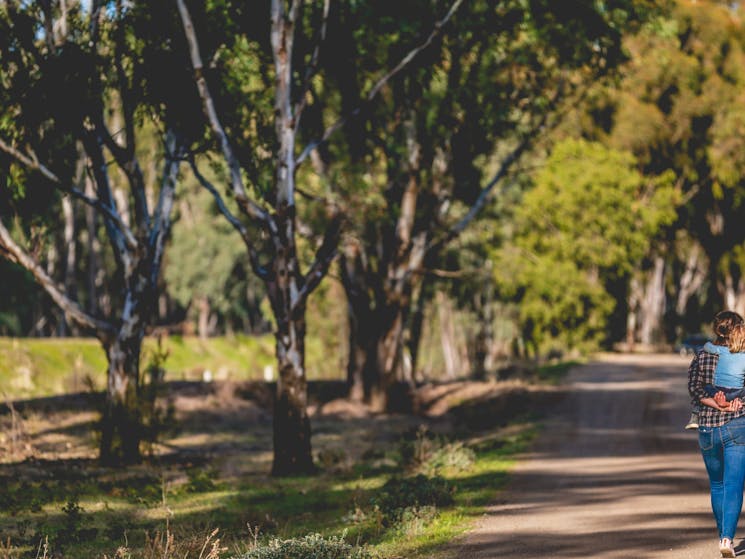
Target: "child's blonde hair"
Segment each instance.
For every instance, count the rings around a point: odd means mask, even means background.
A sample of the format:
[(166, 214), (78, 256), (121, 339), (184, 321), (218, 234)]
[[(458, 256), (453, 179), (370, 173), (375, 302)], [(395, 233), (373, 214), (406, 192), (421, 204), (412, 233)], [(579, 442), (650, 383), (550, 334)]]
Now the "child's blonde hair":
[(740, 323), (733, 326), (729, 334), (727, 341), (727, 345), (731, 353), (745, 352), (745, 324)]

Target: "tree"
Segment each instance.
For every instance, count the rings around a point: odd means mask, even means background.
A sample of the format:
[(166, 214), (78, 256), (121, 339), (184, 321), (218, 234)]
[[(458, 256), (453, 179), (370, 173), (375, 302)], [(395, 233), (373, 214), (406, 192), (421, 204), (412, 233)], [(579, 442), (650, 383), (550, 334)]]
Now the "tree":
[[(620, 29), (637, 21), (641, 14), (634, 2), (615, 5), (616, 11), (584, 4), (570, 15), (551, 3), (474, 2), (457, 15), (456, 30), (434, 46), (427, 60), (401, 80), (369, 120), (390, 123), (387, 128), (373, 127), (356, 157), (359, 174), (352, 174), (344, 190), (350, 193), (346, 205), (365, 204), (364, 217), (346, 238), (340, 264), (349, 302), (351, 341), (349, 376), (353, 396), (365, 399), (377, 407), (390, 407), (390, 390), (412, 378), (404, 359), (412, 302), (420, 297), (422, 275), (438, 261), (441, 250), (465, 230), (498, 190), (511, 182), (515, 164), (555, 121), (560, 100), (572, 99), (583, 85), (613, 68), (622, 60)], [(365, 53), (375, 61), (380, 52), (366, 45), (357, 47), (360, 72), (365, 69)], [(490, 157), (496, 162), (494, 174), (485, 181), (482, 167)], [(369, 5), (359, 9), (368, 18)], [(363, 195), (355, 185), (369, 190)]]
[[(147, 184), (137, 148), (138, 131), (145, 116), (137, 46), (128, 31), (126, 10), (118, 3), (114, 9), (96, 1), (88, 8), (71, 2), (6, 2), (0, 5), (0, 55), (3, 81), (0, 124), (0, 167), (6, 186), (0, 233), (1, 256), (25, 268), (63, 311), (67, 319), (100, 339), (108, 360), (106, 399), (101, 424), (100, 458), (103, 463), (131, 463), (140, 460), (141, 423), (139, 362), (142, 340), (153, 313), (165, 243), (170, 230), (173, 200), (183, 146), (177, 128), (165, 117), (154, 119), (161, 143), (153, 164), (163, 163), (156, 203), (149, 201), (155, 187)], [(108, 285), (112, 311), (107, 317), (88, 311), (50, 275), (22, 237), (25, 225), (14, 210), (27, 201), (58, 212), (69, 196), (95, 210), (104, 224), (113, 267)], [(81, 157), (92, 188), (89, 194), (74, 183), (74, 167)], [(5, 226), (11, 218), (16, 227)]]
[[(391, 79), (403, 69), (432, 41), (463, 1), (456, 0), (422, 44), (407, 52), (392, 69), (375, 81), (363, 98), (356, 100), (351, 113), (340, 116), (315, 139), (309, 141), (302, 150), (297, 147), (302, 122), (313, 95), (313, 83), (319, 69), (319, 54), (329, 18), (330, 2), (326, 1), (319, 13), (303, 9), (300, 1), (273, 0), (267, 22), (271, 22), (269, 51), (273, 65), (274, 128), (275, 136), (271, 146), (273, 177), (271, 187), (258, 188), (262, 195), (262, 204), (250, 198), (243, 176), (256, 177), (255, 164), (243, 157), (233, 147), (236, 135), (228, 137), (227, 128), (240, 129), (238, 124), (220, 114), (212, 86), (205, 77), (205, 69), (193, 18), (185, 2), (179, 0), (178, 5), (188, 43), (195, 78), (209, 127), (229, 172), (229, 188), (242, 213), (253, 227), (261, 231), (266, 241), (263, 245), (255, 235), (227, 209), (217, 190), (199, 171), (194, 161), (191, 166), (202, 184), (215, 195), (218, 205), (232, 225), (239, 231), (249, 252), (253, 271), (265, 282), (276, 325), (275, 336), (279, 375), (274, 412), (274, 461), (272, 471), (276, 476), (314, 471), (311, 452), (304, 359), (305, 328), (305, 311), (308, 297), (323, 279), (336, 253), (342, 218), (337, 205), (330, 200), (325, 205), (327, 215), (319, 229), (323, 232), (308, 270), (303, 273), (298, 253), (298, 219), (296, 178), (299, 167), (360, 111), (360, 106), (371, 103)], [(317, 37), (311, 40), (307, 34), (315, 14), (320, 20)], [(234, 105), (227, 109), (228, 114), (240, 114)], [(244, 107), (245, 100), (237, 100), (238, 107)], [(259, 122), (265, 122), (266, 117), (257, 116)]]
[(744, 175), (743, 140), (745, 73), (745, 56), (742, 9), (738, 3), (706, 2), (675, 2), (670, 13), (654, 19), (624, 40), (630, 55), (618, 82), (598, 87), (588, 98), (588, 103), (570, 119), (569, 133), (603, 143), (612, 148), (632, 151), (643, 174), (651, 177), (671, 169), (679, 180), (685, 203), (680, 206), (677, 221), (659, 231), (652, 250), (628, 293), (628, 341), (658, 341), (700, 328), (703, 316), (711, 316), (722, 307), (745, 311), (745, 282), (739, 256), (745, 238), (739, 224), (745, 215), (742, 192)]
[(637, 172), (635, 159), (630, 153), (611, 150), (599, 144), (578, 140), (564, 140), (555, 146), (545, 166), (536, 174), (534, 186), (527, 191), (515, 214), (514, 239), (499, 250), (495, 273), (504, 291), (518, 299), (525, 338), (533, 344), (535, 352), (556, 349), (590, 347), (604, 340), (608, 319), (615, 303), (608, 286), (620, 279), (628, 282), (646, 254), (657, 231), (675, 219), (679, 195), (674, 186), (672, 172), (650, 179)]

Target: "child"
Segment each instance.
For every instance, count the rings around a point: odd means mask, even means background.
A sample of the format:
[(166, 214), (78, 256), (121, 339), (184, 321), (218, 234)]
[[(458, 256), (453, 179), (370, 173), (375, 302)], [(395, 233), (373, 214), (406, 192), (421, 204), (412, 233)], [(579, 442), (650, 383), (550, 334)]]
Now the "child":
[(721, 390), (728, 401), (745, 396), (745, 325), (739, 324), (732, 329), (726, 346), (713, 345), (710, 341), (703, 348), (707, 352), (719, 355), (714, 377), (714, 385), (706, 385), (705, 389), (708, 395), (712, 397)]
[[(737, 398), (745, 397), (745, 324), (735, 324), (725, 339), (727, 345), (716, 345), (710, 342), (706, 343), (702, 351), (718, 355), (718, 358), (713, 380), (714, 384), (707, 384), (704, 388), (708, 396), (712, 397), (718, 392), (723, 392), (727, 402)], [(691, 418), (685, 428), (690, 429), (698, 428), (698, 406), (694, 406)]]

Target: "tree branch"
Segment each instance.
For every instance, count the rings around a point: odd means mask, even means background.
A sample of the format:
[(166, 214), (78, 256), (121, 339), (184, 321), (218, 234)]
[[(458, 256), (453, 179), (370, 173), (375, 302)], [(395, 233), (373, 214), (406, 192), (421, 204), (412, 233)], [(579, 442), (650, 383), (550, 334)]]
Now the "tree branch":
[[(108, 173), (108, 167), (103, 154), (102, 137), (93, 130), (86, 130), (82, 140), (87, 154), (91, 162), (91, 170), (96, 186), (98, 197), (104, 205), (110, 208), (112, 212), (116, 212), (116, 206), (113, 196)], [(138, 253), (139, 243), (136, 243), (134, 250), (129, 247), (120, 230), (110, 220), (104, 220), (108, 236), (118, 263), (121, 266), (125, 279), (133, 272), (134, 262), (133, 256)]]
[[(560, 84), (547, 109), (541, 116), (538, 122), (522, 139), (514, 149), (505, 157), (496, 173), (481, 190), (479, 196), (466, 214), (452, 227), (448, 230), (444, 237), (432, 241), (428, 244), (427, 251), (448, 243), (461, 234), (488, 202), (495, 187), (505, 176), (512, 166), (528, 148), (539, 134), (546, 129), (548, 119), (551, 113), (550, 107), (553, 107), (561, 96), (564, 84)], [(557, 124), (561, 119), (557, 118), (553, 124)]]
[(217, 205), (218, 209), (238, 233), (241, 237), (248, 250), (252, 269), (257, 276), (264, 279), (268, 278), (268, 271), (260, 265), (258, 255), (248, 229), (230, 211), (225, 204), (223, 198), (215, 187), (202, 175), (197, 166), (193, 154), (190, 154), (188, 158), (192, 171), (200, 184), (213, 196)]
[(309, 142), (297, 158), (295, 164), (297, 166), (303, 162), (313, 150), (326, 142), (331, 136), (345, 125), (347, 121), (357, 116), (361, 111), (363, 106), (370, 103), (377, 95), (386, 83), (405, 68), (419, 53), (426, 49), (441, 32), (446, 23), (450, 20), (464, 0), (455, 0), (447, 14), (440, 20), (436, 22), (433, 29), (430, 34), (424, 42), (410, 51), (397, 65), (377, 81), (365, 97), (362, 104), (353, 110), (347, 115), (343, 116), (327, 128), (319, 139)]
[(304, 278), (303, 284), (292, 304), (291, 316), (302, 309), (309, 295), (320, 283), (326, 274), (337, 253), (339, 240), (341, 233), (342, 217), (342, 213), (337, 211), (332, 217), (330, 223), (325, 232), (323, 241), (316, 253), (313, 264)]
[[(120, 158), (114, 153), (115, 158), (128, 177), (135, 204), (135, 216), (140, 230), (144, 232), (150, 228), (150, 218), (143, 174), (135, 152), (135, 104), (132, 91), (122, 61), (126, 47), (125, 27), (122, 23), (122, 3), (117, 1), (117, 25), (114, 32), (115, 46), (114, 63), (122, 106), (121, 108), (124, 122), (125, 142)], [(102, 119), (101, 125), (105, 127)], [(112, 143), (116, 144), (111, 137)]]
[(158, 203), (153, 218), (153, 224), (149, 239), (150, 251), (152, 255), (150, 270), (150, 279), (151, 285), (156, 286), (166, 241), (171, 228), (171, 219), (173, 204), (178, 176), (181, 151), (182, 147), (175, 134), (170, 129), (166, 134), (165, 149), (166, 153), (164, 169)]
[(22, 249), (13, 239), (0, 219), (0, 249), (9, 260), (21, 266), (32, 274), (36, 280), (45, 290), (63, 311), (68, 319), (75, 322), (84, 328), (89, 328), (101, 334), (109, 335), (115, 333), (114, 326), (83, 311), (81, 307), (66, 295), (63, 288), (57, 285), (41, 266)]
[(74, 187), (63, 184), (59, 177), (47, 167), (39, 162), (35, 154), (27, 156), (15, 148), (9, 145), (2, 139), (0, 139), (0, 149), (13, 157), (29, 169), (37, 171), (48, 180), (56, 184), (62, 191), (66, 192), (79, 199), (104, 214), (108, 220), (114, 223), (125, 238), (127, 246), (132, 250), (136, 249), (137, 243), (132, 232), (123, 221), (115, 209), (104, 204), (98, 198), (92, 198), (88, 196)]
[(100, 16), (104, 1), (102, 0), (93, 0), (90, 10), (90, 15), (89, 24), (90, 46), (95, 49), (99, 37), (100, 23)]
[(202, 103), (204, 111), (216, 140), (219, 144), (230, 171), (232, 189), (234, 197), (243, 211), (251, 218), (259, 222), (265, 227), (274, 233), (276, 228), (269, 214), (248, 196), (241, 174), (240, 164), (233, 151), (226, 133), (221, 123), (205, 78), (198, 42), (190, 14), (183, 0), (177, 0), (178, 7), (189, 48), (190, 56), (194, 72), (194, 77)]
[(295, 131), (298, 132), (302, 114), (307, 104), (307, 95), (310, 89), (310, 83), (317, 70), (320, 48), (326, 37), (327, 27), (330, 8), (330, 0), (324, 0), (323, 13), (319, 36), (307, 67), (303, 85), (300, 93), (300, 97), (295, 109)]

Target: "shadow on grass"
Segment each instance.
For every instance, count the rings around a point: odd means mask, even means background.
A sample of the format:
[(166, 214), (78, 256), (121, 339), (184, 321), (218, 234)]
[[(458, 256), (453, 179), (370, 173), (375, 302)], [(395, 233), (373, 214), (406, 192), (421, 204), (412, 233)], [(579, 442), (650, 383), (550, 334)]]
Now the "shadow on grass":
[[(163, 529), (167, 516), (173, 531), (187, 535), (220, 527), (226, 543), (233, 546), (248, 538), (248, 525), (285, 537), (316, 531), (329, 533), (349, 529), (347, 540), (377, 544), (395, 537), (381, 526), (370, 502), (388, 478), (403, 473), (395, 459), (396, 443), (422, 423), (432, 423), (469, 443), (479, 454), (473, 471), (447, 476), (456, 487), (456, 506), (465, 519), (483, 514), (482, 506), (492, 501), (509, 479), (509, 461), (526, 450), (531, 438), (523, 431), (504, 433), (501, 429), (525, 418), (561, 422), (560, 410), (570, 402), (565, 389), (517, 386), (461, 402), (438, 420), (408, 415), (370, 415), (354, 418), (320, 412), (312, 419), (315, 451), (338, 450), (339, 461), (330, 463), (326, 472), (311, 478), (272, 479), (266, 475), (271, 444), (271, 385), (252, 390), (249, 383), (236, 383), (229, 402), (218, 400), (214, 408), (180, 409), (180, 429), (166, 441), (163, 453), (145, 464), (123, 471), (100, 468), (94, 459), (29, 460), (0, 465), (0, 499), (7, 498), (14, 515), (0, 512), (0, 532), (30, 545), (46, 531), (61, 538), (69, 533), (71, 497), (82, 507), (77, 522), (94, 532), (78, 534), (84, 541), (68, 542), (67, 557), (83, 557), (84, 550), (112, 554), (126, 532), (131, 546), (143, 545), (145, 532)], [(586, 443), (581, 457), (643, 456), (649, 447), (668, 454), (671, 462), (690, 449), (690, 441), (664, 430), (640, 435), (638, 419), (615, 417), (590, 425), (572, 426)], [(656, 489), (662, 474), (671, 484), (695, 483), (685, 472), (664, 472), (653, 468), (609, 479), (602, 475), (591, 477), (568, 468), (558, 474), (557, 482), (569, 490), (589, 483), (597, 490), (569, 492), (565, 497), (572, 506), (599, 505), (611, 507), (622, 498), (642, 496)], [(680, 410), (670, 404), (668, 387), (626, 386), (623, 372), (610, 371), (605, 382), (583, 388), (591, 400), (600, 397), (644, 400), (647, 404), (644, 421), (659, 422)], [(95, 401), (88, 396), (73, 395), (69, 401), (44, 399), (18, 403), (17, 410), (65, 410), (72, 413), (84, 403), (95, 408)], [(170, 396), (220, 399), (224, 394), (218, 384), (178, 382), (167, 385)], [(344, 393), (344, 383), (311, 383), (311, 398), (322, 404)], [(417, 544), (416, 556), (425, 557), (440, 546), (445, 535)], [(538, 494), (520, 503), (524, 510), (544, 511), (547, 496)], [(45, 427), (45, 435), (82, 436), (80, 427)], [(559, 557), (568, 557), (584, 544), (558, 538)], [(523, 483), (536, 485), (544, 473), (521, 474)], [(495, 557), (506, 548), (495, 539), (473, 545), (495, 545)], [(661, 372), (671, 383), (680, 381), (678, 371)], [(557, 460), (562, 458), (555, 448), (541, 451)], [(199, 486), (201, 471), (214, 483)], [(440, 402), (456, 391), (446, 388), (438, 398)], [(643, 512), (632, 520), (644, 521)]]

